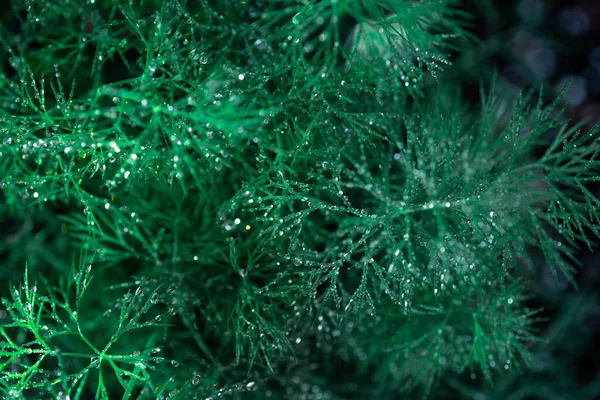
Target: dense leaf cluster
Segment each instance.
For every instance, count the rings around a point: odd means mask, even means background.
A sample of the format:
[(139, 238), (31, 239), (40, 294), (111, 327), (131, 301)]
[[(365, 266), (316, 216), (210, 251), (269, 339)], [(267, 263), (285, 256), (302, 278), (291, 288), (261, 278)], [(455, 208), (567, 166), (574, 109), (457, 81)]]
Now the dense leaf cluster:
[(9, 277), (24, 282), (6, 294), (0, 320), (0, 391), (10, 398), (215, 398), (219, 397), (311, 399), (390, 398), (428, 395), (445, 376), (478, 385), (523, 368), (532, 358), (536, 312), (523, 306), (528, 290), (517, 277), (522, 268), (546, 268), (571, 278), (578, 244), (599, 235), (599, 202), (585, 186), (600, 177), (598, 129), (583, 132), (563, 119), (560, 98), (546, 107), (539, 92), (508, 99), (491, 83), (476, 107), (466, 103), (453, 85), (435, 80), (460, 41), (470, 40), (466, 15), (456, 0), (242, 0), (14, 1), (0, 19), (0, 59), (7, 60), (0, 73), (0, 260)]

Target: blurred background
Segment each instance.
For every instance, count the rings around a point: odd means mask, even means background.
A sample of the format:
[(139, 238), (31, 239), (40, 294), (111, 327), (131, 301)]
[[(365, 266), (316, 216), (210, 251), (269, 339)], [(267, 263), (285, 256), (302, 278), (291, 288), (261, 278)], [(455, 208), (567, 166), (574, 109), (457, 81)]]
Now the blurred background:
[[(495, 71), (499, 76), (499, 90), (506, 92), (516, 92), (544, 86), (544, 97), (551, 102), (569, 81), (570, 87), (565, 97), (569, 104), (565, 115), (573, 122), (588, 121), (584, 129), (589, 129), (600, 120), (600, 0), (467, 0), (466, 7), (475, 17), (472, 22), (473, 30), (482, 42), (479, 46), (469, 46), (455, 58), (454, 67), (449, 69), (444, 79), (454, 80), (465, 88), (464, 94), (476, 103), (479, 97), (480, 82), (487, 82)], [(560, 276), (558, 285), (553, 281), (548, 268), (542, 268), (539, 273), (520, 272), (534, 294), (527, 304), (531, 309), (542, 308), (542, 320), (537, 325), (542, 340), (535, 347), (535, 358), (532, 369), (503, 376), (494, 387), (450, 379), (445, 384), (466, 397), (478, 400), (499, 399), (571, 399), (575, 400), (600, 399), (600, 250), (593, 252), (580, 242), (579, 258), (581, 263), (577, 277), (577, 289)], [(600, 198), (600, 182), (587, 188)]]
[(469, 0), (466, 7), (477, 17), (474, 21), (475, 31), (484, 42), (483, 49), (473, 49), (473, 53), (462, 55), (461, 62), (463, 67), (477, 69), (488, 66), (497, 68), (500, 73), (516, 90), (542, 84), (551, 85), (560, 90), (569, 80), (572, 86), (566, 96), (571, 105), (570, 116), (577, 119), (588, 118), (597, 120), (600, 115), (600, 0), (527, 0), (509, 1), (487, 0)]

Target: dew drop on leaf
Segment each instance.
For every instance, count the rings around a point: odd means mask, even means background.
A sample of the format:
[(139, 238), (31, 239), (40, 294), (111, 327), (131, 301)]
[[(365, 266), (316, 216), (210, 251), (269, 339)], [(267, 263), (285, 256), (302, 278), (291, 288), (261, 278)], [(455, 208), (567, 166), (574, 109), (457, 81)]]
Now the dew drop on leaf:
[(199, 374), (195, 374), (191, 381), (191, 382), (193, 385), (197, 385), (199, 384), (201, 380), (201, 376)]

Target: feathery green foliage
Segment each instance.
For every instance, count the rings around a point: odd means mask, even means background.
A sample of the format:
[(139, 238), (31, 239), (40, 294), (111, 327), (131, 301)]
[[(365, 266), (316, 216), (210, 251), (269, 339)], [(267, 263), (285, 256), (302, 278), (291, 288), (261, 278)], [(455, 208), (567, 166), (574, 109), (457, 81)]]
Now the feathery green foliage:
[[(460, 41), (472, 40), (466, 15), (457, 0), (406, 0), (120, 1), (12, 1), (0, 24), (0, 59), (9, 60), (0, 73), (0, 217), (6, 231), (0, 242), (0, 256), (5, 277), (23, 282), (6, 294), (0, 321), (0, 391), (9, 398), (181, 398), (395, 398), (401, 394), (430, 395), (444, 377), (468, 377), (488, 385), (499, 375), (524, 370), (534, 361), (536, 311), (523, 307), (529, 292), (517, 274), (524, 268), (546, 268), (573, 278), (578, 243), (590, 246), (599, 234), (599, 201), (585, 186), (600, 177), (598, 127), (584, 133), (563, 118), (562, 95), (546, 106), (541, 91), (510, 98), (493, 85), (482, 92), (480, 105), (469, 105), (453, 85), (438, 80)], [(35, 274), (45, 290), (31, 283)]]

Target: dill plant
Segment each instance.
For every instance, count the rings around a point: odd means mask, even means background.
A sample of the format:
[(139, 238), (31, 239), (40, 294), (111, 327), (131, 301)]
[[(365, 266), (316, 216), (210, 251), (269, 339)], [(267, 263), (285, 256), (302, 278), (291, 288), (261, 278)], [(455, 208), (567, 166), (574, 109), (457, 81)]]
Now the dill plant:
[(541, 91), (507, 97), (491, 81), (483, 85), (480, 104), (469, 105), (452, 84), (438, 78), (459, 46), (476, 41), (469, 32), (469, 18), (456, 0), (313, 0), (213, 0), (10, 1), (0, 23), (0, 59), (7, 60), (0, 74), (0, 198), (2, 273), (15, 284), (4, 292), (0, 331), (0, 390), (6, 398), (34, 399), (165, 399), (266, 398), (311, 399), (440, 397), (462, 379), (472, 386), (491, 384), (499, 375), (523, 372), (533, 365), (537, 311), (523, 307), (529, 290), (518, 274), (525, 268), (547, 268), (572, 280), (580, 243), (591, 247), (598, 234), (598, 200), (586, 187), (599, 176), (597, 127), (586, 132), (564, 119), (562, 95), (547, 103)]

